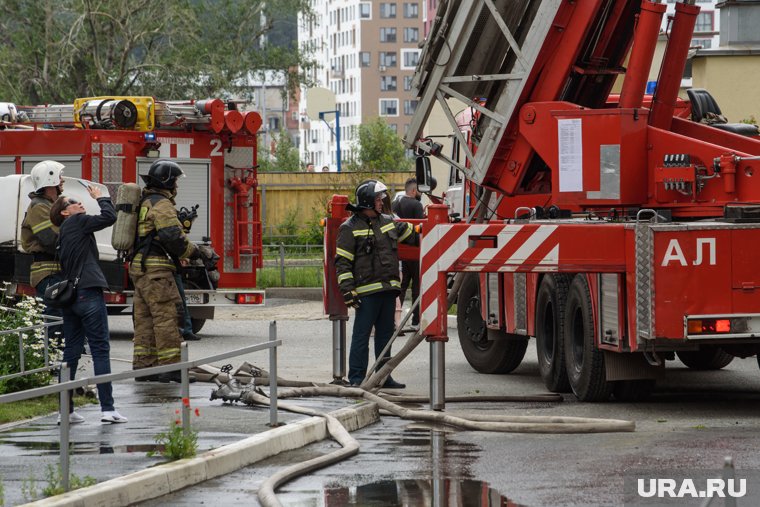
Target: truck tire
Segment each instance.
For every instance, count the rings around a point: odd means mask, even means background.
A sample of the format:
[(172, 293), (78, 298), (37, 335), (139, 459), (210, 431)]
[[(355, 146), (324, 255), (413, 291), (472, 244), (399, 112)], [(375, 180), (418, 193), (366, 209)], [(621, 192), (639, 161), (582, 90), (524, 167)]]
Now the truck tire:
[(552, 392), (558, 393), (571, 392), (566, 368), (562, 327), (565, 307), (570, 279), (568, 275), (554, 275), (550, 274), (543, 277), (538, 290), (536, 306), (536, 321), (535, 326), (537, 355), (540, 375), (547, 389)]
[(626, 402), (636, 402), (645, 400), (649, 398), (657, 382), (652, 379), (640, 379), (636, 380), (614, 381), (613, 396), (617, 401)]
[(495, 340), (488, 340), (488, 331), (480, 313), (479, 280), (477, 274), (467, 274), (460, 288), (457, 301), (457, 326), (461, 347), (468, 362), (477, 372), (490, 374), (499, 373), (509, 373), (519, 366), (525, 354), (528, 342), (526, 337), (502, 334)]
[(192, 330), (193, 334), (196, 334), (200, 332), (204, 325), (207, 319), (203, 318), (191, 318)]
[(734, 358), (734, 356), (725, 352), (720, 346), (715, 346), (703, 345), (698, 351), (678, 351), (677, 354), (679, 359), (689, 368), (695, 370), (718, 370), (728, 365)]
[(613, 384), (606, 380), (606, 372), (603, 352), (595, 347), (595, 330), (590, 290), (585, 275), (579, 274), (574, 277), (569, 289), (563, 324), (566, 366), (569, 382), (573, 392), (580, 401), (593, 402), (606, 401), (612, 392)]

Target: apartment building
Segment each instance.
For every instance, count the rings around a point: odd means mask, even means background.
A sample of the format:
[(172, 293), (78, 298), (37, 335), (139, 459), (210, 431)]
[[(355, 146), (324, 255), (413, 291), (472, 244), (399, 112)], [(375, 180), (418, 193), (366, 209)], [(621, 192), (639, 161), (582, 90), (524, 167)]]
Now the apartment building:
[[(364, 121), (379, 116), (401, 137), (405, 134), (418, 102), (411, 89), (412, 76), (419, 57), (420, 43), (423, 39), (423, 20), (427, 1), (404, 1), (312, 0), (311, 4), (316, 16), (310, 21), (301, 20), (299, 43), (302, 47), (309, 48), (321, 67), (313, 72), (311, 78), (318, 86), (328, 88), (336, 95), (336, 109), (340, 112), (341, 157), (344, 162), (357, 156), (358, 127)], [(318, 169), (326, 166), (332, 171), (337, 170), (337, 149), (335, 135), (324, 122), (311, 120), (306, 115), (307, 93), (303, 93), (299, 108), (301, 115), (301, 152), (303, 163), (313, 163)], [(335, 127), (334, 114), (327, 114), (331, 128)]]

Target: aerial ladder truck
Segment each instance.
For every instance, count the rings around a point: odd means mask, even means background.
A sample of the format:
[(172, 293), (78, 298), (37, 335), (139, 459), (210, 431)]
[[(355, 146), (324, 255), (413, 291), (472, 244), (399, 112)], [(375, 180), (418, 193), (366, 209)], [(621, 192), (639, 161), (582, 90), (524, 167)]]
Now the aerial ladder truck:
[[(422, 156), (417, 159), (418, 182), (424, 187), (430, 171), (429, 157), (438, 157), (464, 177), (464, 212), (452, 218), (444, 205), (429, 205), (419, 252), (408, 253), (421, 259), (421, 331), (431, 343), (431, 358), (440, 357), (447, 337), (447, 309), (456, 297), (459, 338), (469, 364), (483, 373), (509, 373), (522, 363), (530, 337), (535, 337), (540, 376), (550, 392), (573, 392), (581, 401), (638, 400), (650, 393), (668, 361), (677, 357), (691, 368), (716, 370), (735, 358), (757, 356), (760, 351), (760, 274), (756, 260), (760, 239), (760, 142), (756, 125), (699, 121), (719, 111), (707, 90), (688, 90), (689, 101), (678, 97), (699, 7), (692, 0), (676, 3), (654, 95), (644, 94), (666, 6), (658, 0), (466, 0), (440, 2), (413, 80), (420, 99), (405, 142)], [(446, 154), (434, 137), (423, 134), (434, 104), (441, 106), (457, 151)], [(453, 112), (450, 98), (465, 104), (467, 120)], [(618, 79), (623, 83), (619, 94), (611, 93)]]

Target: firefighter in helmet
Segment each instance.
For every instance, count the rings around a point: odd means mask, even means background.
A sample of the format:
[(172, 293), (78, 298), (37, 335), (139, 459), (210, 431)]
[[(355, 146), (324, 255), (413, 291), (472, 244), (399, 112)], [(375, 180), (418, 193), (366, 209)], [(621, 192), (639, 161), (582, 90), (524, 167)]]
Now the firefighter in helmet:
[[(139, 211), (135, 252), (128, 269), (134, 286), (133, 313), (134, 335), (133, 369), (139, 369), (176, 363), (180, 361), (180, 346), (182, 338), (178, 328), (179, 317), (184, 317), (183, 302), (174, 276), (180, 264), (187, 260), (200, 256), (198, 247), (187, 238), (177, 215), (174, 198), (177, 192), (178, 179), (185, 175), (177, 163), (158, 159), (150, 167), (147, 175), (140, 175), (146, 185), (141, 200)], [(138, 377), (138, 381), (180, 382), (180, 371), (153, 376)]]
[[(34, 191), (29, 194), (30, 203), (22, 223), (21, 238), (22, 248), (33, 256), (30, 272), (30, 284), (35, 287), (37, 296), (43, 298), (47, 286), (61, 281), (60, 274), (60, 265), (57, 261), (55, 256), (59, 230), (51, 221), (50, 212), (52, 205), (61, 194), (63, 190), (63, 173), (64, 165), (58, 162), (50, 160), (46, 160), (36, 164), (32, 169), (30, 176)], [(56, 344), (61, 346), (62, 330), (61, 326), (52, 326), (49, 331)], [(62, 317), (62, 310), (46, 306), (45, 314)]]
[[(399, 265), (397, 246), (399, 242), (417, 244), (418, 238), (411, 224), (393, 220), (391, 216), (383, 213), (384, 202), (387, 197), (387, 188), (381, 181), (367, 180), (358, 185), (355, 192), (356, 204), (347, 207), (355, 213), (339, 227), (335, 262), (338, 282), (346, 305), (356, 309), (349, 358), (349, 380), (352, 385), (360, 385), (365, 377), (368, 364), (369, 341), (371, 330), (375, 328), (374, 350), (377, 359), (393, 333), (396, 301), (400, 290)], [(407, 387), (389, 376), (382, 387), (388, 388), (402, 388)], [(391, 355), (389, 350), (386, 359)]]

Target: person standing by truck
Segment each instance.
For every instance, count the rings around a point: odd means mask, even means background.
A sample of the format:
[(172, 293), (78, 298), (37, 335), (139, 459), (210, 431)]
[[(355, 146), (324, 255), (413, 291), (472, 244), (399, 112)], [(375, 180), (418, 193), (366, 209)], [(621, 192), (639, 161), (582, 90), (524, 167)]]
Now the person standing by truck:
[[(34, 191), (29, 194), (30, 203), (22, 223), (21, 234), (22, 249), (33, 256), (30, 272), (30, 285), (35, 288), (37, 297), (42, 298), (48, 286), (60, 281), (60, 265), (55, 256), (59, 232), (58, 228), (51, 220), (50, 213), (53, 203), (62, 194), (64, 182), (63, 177), (64, 164), (51, 160), (44, 160), (33, 167), (30, 175)], [(59, 325), (49, 327), (49, 338), (58, 347), (62, 347), (63, 328)], [(61, 309), (45, 306), (44, 314), (62, 318)]]
[[(90, 347), (95, 376), (111, 374), (109, 332), (107, 310), (103, 291), (108, 289), (108, 284), (98, 262), (99, 254), (94, 233), (112, 225), (116, 219), (116, 213), (109, 197), (103, 197), (98, 186), (87, 186), (88, 194), (99, 203), (101, 213), (95, 216), (87, 215), (82, 203), (72, 197), (60, 196), (52, 206), (49, 217), (53, 224), (60, 228), (59, 253), (63, 273), (68, 280), (75, 280), (76, 292), (74, 302), (62, 310), (65, 341), (63, 360), (70, 369), (70, 380), (74, 379), (83, 350), (86, 336)], [(98, 396), (101, 407), (101, 423), (126, 423), (127, 419), (115, 409), (111, 382), (97, 384)], [(69, 403), (69, 422), (73, 424), (84, 422), (84, 418), (73, 410), (73, 404)]]
[[(150, 167), (147, 175), (140, 175), (147, 186), (143, 191), (139, 212), (135, 254), (129, 265), (129, 273), (134, 286), (133, 310), (134, 336), (133, 369), (140, 369), (177, 363), (180, 361), (180, 346), (182, 339), (178, 327), (180, 315), (184, 318), (182, 302), (175, 278), (176, 269), (184, 260), (197, 258), (200, 254), (198, 247), (187, 238), (177, 215), (174, 198), (177, 192), (178, 179), (185, 174), (177, 163), (158, 159)], [(137, 381), (180, 382), (180, 371), (157, 375), (138, 377)]]
[[(399, 218), (408, 219), (425, 219), (424, 209), (421, 200), (421, 194), (418, 189), (416, 178), (409, 178), (405, 184), (405, 192), (398, 200), (394, 200), (393, 207), (393, 211)], [(399, 297), (400, 304), (403, 305), (407, 290), (411, 284), (412, 305), (416, 302), (419, 297), (420, 289), (420, 262), (417, 260), (401, 260), (402, 271), (401, 290)], [(419, 306), (414, 308), (411, 325), (412, 329), (417, 330), (419, 327)]]
[[(356, 308), (349, 358), (349, 380), (352, 385), (360, 385), (364, 379), (368, 365), (369, 341), (371, 330), (375, 329), (374, 346), (377, 359), (393, 334), (396, 301), (400, 287), (397, 248), (399, 242), (414, 244), (418, 238), (411, 224), (393, 220), (391, 216), (383, 214), (383, 204), (387, 194), (387, 188), (381, 181), (367, 180), (355, 188), (356, 204), (346, 208), (355, 213), (339, 227), (335, 262), (338, 281), (346, 306)], [(405, 384), (399, 383), (389, 376), (382, 387), (387, 388), (406, 388)], [(386, 359), (391, 356), (388, 350)]]

